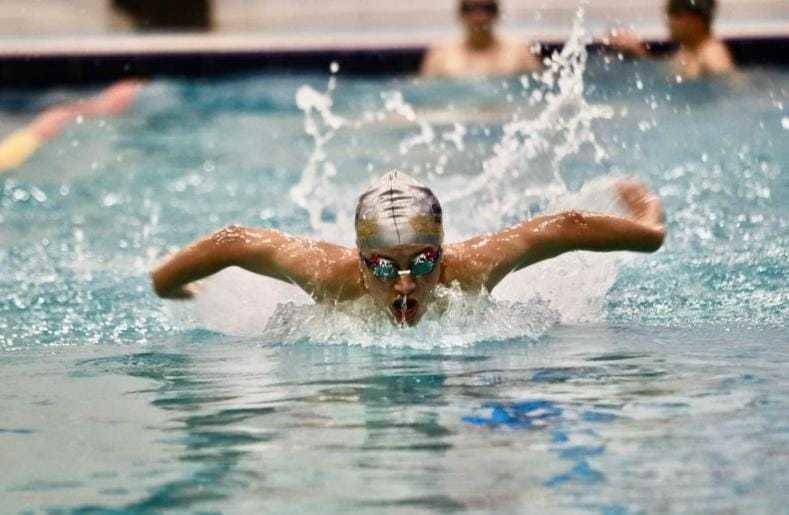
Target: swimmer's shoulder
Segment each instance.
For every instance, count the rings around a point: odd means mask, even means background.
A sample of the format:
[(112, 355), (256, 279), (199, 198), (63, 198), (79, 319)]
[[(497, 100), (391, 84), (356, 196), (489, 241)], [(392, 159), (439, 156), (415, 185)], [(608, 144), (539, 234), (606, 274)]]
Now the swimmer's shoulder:
[(447, 40), (433, 45), (428, 49), (423, 60), (420, 72), (424, 76), (441, 76), (452, 75), (452, 70), (458, 66), (458, 62), (463, 58), (463, 43), (459, 40)]
[(332, 267), (323, 278), (321, 290), (316, 292), (315, 297), (318, 302), (341, 302), (356, 299), (363, 296), (365, 292), (359, 262), (359, 258), (356, 250), (343, 247), (334, 255), (335, 260)]
[(444, 246), (440, 283), (447, 286), (459, 285), (462, 290), (477, 293), (484, 289), (489, 277), (491, 267), (489, 263), (474, 251), (470, 240), (468, 241)]
[(726, 43), (719, 39), (715, 38), (710, 38), (699, 50), (698, 56), (704, 71), (708, 73), (719, 74), (734, 71), (735, 67), (731, 53)]
[(317, 302), (326, 303), (340, 302), (359, 298), (365, 293), (359, 261), (358, 252), (355, 248), (350, 248), (319, 240), (306, 240), (298, 245), (298, 252), (294, 253), (293, 248), (285, 249), (284, 253), (293, 257), (292, 276)]

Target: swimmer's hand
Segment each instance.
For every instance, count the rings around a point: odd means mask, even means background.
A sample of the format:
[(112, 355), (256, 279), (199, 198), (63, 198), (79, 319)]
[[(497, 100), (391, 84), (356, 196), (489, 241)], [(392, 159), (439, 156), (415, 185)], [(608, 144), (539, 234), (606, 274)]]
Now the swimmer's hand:
[(631, 178), (620, 181), (614, 186), (619, 200), (629, 212), (633, 219), (645, 225), (663, 232), (663, 211), (662, 204), (659, 198), (648, 190), (645, 185)]
[(626, 55), (641, 58), (648, 57), (649, 53), (647, 48), (643, 41), (632, 31), (625, 29), (614, 29), (602, 40), (603, 44), (616, 51)]

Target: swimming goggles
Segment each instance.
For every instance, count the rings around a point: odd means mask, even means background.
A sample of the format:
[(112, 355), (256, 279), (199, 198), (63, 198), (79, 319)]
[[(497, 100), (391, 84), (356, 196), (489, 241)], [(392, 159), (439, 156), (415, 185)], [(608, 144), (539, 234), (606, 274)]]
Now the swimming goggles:
[(400, 276), (409, 275), (416, 277), (425, 276), (433, 271), (442, 254), (441, 248), (436, 249), (427, 249), (413, 258), (411, 261), (409, 269), (401, 271), (399, 267), (394, 261), (380, 256), (374, 255), (369, 258), (359, 254), (367, 267), (375, 277), (384, 280), (393, 280)]

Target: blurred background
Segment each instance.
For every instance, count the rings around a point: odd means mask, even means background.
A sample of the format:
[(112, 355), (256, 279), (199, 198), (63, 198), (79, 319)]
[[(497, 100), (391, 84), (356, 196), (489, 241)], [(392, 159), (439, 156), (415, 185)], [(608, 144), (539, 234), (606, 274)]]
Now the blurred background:
[[(210, 31), (220, 34), (263, 33), (308, 37), (320, 32), (367, 32), (371, 34), (409, 33), (414, 44), (455, 30), (457, 0), (400, 0), (393, 2), (361, 0), (42, 0), (1, 0), (0, 5), (0, 36), (11, 37), (95, 36), (140, 31), (154, 32), (163, 30)], [(535, 39), (555, 37), (569, 29), (579, 0), (503, 0), (504, 27), (526, 31), (524, 35)], [(587, 25), (594, 31), (601, 31), (613, 25), (630, 24), (647, 31), (649, 36), (658, 37), (664, 33), (662, 18), (664, 2), (659, 0), (590, 0), (587, 7)], [(789, 0), (721, 0), (718, 26), (725, 35), (737, 30), (749, 33), (774, 33), (781, 28), (785, 29), (789, 15)]]

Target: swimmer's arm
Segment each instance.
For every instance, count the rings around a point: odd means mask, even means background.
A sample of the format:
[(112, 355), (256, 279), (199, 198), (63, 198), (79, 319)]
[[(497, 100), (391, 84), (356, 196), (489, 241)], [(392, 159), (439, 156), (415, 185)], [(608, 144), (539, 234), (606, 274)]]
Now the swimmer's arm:
[(189, 284), (234, 265), (255, 273), (294, 284), (300, 287), (317, 300), (345, 300), (361, 295), (360, 276), (356, 257), (351, 249), (319, 241), (288, 235), (275, 230), (246, 228), (235, 226), (229, 226), (190, 245), (168, 258), (151, 273), (154, 289), (159, 296), (166, 298), (189, 298), (194, 296)]
[[(557, 214), (536, 217), (494, 234), (469, 240), (460, 244), (454, 253), (463, 257), (457, 268), (464, 271), (456, 278), (464, 287), (464, 281), (470, 285), (469, 289), (483, 287), (490, 291), (509, 273), (546, 259), (574, 250), (601, 251), (622, 251), (653, 252), (661, 248), (665, 235), (662, 219), (662, 207), (659, 199), (635, 181), (623, 181), (616, 186), (620, 198), (630, 212), (629, 218), (608, 214), (569, 211)], [(480, 284), (471, 284), (475, 277), (479, 278)]]
[(602, 41), (604, 45), (613, 50), (621, 53), (627, 56), (637, 58), (649, 58), (651, 55), (648, 46), (631, 30), (621, 28), (612, 30)]

